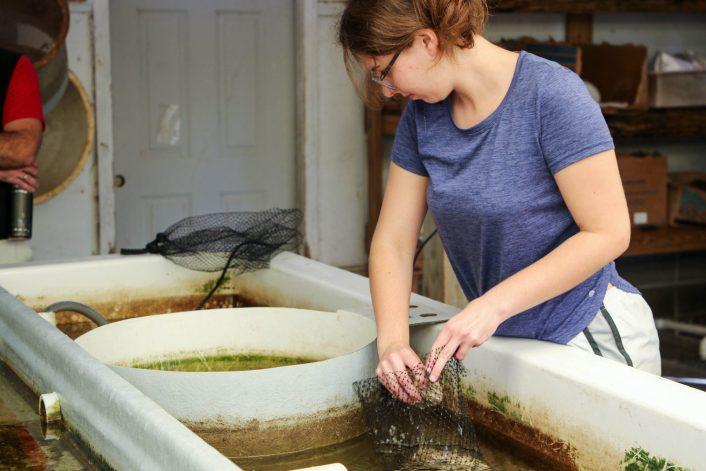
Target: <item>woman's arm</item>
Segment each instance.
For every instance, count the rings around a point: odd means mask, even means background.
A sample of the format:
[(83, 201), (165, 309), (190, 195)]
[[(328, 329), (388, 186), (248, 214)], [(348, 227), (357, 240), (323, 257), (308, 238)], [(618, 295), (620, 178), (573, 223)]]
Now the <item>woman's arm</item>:
[(412, 368), (421, 362), (409, 345), (409, 326), (408, 317), (414, 254), (416, 250), (418, 236), (427, 208), (426, 204), (427, 178), (405, 170), (393, 163), (390, 167), (381, 211), (371, 243), (369, 262), (370, 286), (377, 327), (377, 344), (380, 361), (376, 373), (385, 386), (407, 402), (419, 399), (418, 393), (408, 381), (402, 382), (396, 377), (408, 367)]
[(630, 220), (615, 154), (612, 150), (597, 154), (570, 165), (555, 174), (555, 179), (566, 204), (580, 231), (542, 258), (503, 281), (472, 302), (457, 315), (448, 321), (432, 346), (432, 350), (441, 349), (437, 361), (426, 366), (431, 369), (431, 379), (435, 381), (451, 355), (462, 361), (470, 348), (480, 345), (488, 339), (503, 321), (557, 296), (576, 286), (627, 250), (630, 238)]

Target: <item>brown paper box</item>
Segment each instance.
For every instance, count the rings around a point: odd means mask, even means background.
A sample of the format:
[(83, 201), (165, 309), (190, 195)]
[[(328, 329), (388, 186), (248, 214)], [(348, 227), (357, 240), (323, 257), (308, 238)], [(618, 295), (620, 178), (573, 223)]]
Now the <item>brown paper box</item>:
[(582, 65), (581, 77), (596, 86), (601, 94), (602, 106), (608, 105), (617, 106), (622, 104), (629, 108), (640, 109), (648, 109), (648, 95), (647, 48), (644, 46), (628, 44), (624, 45), (612, 45), (604, 43), (599, 45), (589, 44), (581, 45)]
[(624, 154), (618, 154), (618, 164), (625, 192), (632, 225), (637, 226), (648, 226), (659, 227), (667, 225), (667, 159), (664, 155)]
[(700, 172), (678, 172), (669, 175), (669, 224), (676, 227), (680, 226), (697, 224), (702, 225), (706, 225), (706, 173)]

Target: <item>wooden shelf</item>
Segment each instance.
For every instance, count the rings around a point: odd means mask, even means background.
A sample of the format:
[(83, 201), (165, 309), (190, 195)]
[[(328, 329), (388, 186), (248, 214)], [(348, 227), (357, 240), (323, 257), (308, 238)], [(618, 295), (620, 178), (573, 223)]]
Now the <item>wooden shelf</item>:
[[(706, 107), (697, 107), (695, 108), (665, 109), (635, 110), (611, 109), (604, 111), (604, 115), (614, 138), (635, 137), (706, 137)], [(395, 103), (385, 106), (382, 113), (382, 131), (385, 136), (394, 136), (399, 118), (400, 104)]]
[(706, 13), (706, 0), (583, 0), (579, 1), (573, 0), (489, 0), (489, 6), (492, 12), (517, 12), (540, 13), (601, 13), (634, 12), (677, 13)]
[(642, 255), (660, 254), (664, 254), (689, 251), (706, 250), (706, 227), (680, 227), (678, 228), (668, 227), (653, 229), (647, 229), (633, 228), (630, 247), (625, 253), (623, 257)]
[(685, 137), (706, 136), (706, 107), (696, 107), (694, 108), (654, 109), (646, 110), (605, 110), (604, 115), (614, 137)]

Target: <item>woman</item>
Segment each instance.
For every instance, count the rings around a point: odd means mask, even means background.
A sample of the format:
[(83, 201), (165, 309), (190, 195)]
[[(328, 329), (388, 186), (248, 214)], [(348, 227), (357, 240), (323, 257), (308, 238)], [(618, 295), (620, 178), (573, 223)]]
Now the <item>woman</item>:
[(425, 365), (430, 381), (435, 381), (452, 355), (463, 361), (470, 348), (482, 345), (491, 335), (530, 338), (571, 345), (659, 375), (660, 369), (658, 338), (650, 308), (635, 288), (617, 274), (614, 262), (629, 246), (630, 222), (612, 140), (601, 111), (578, 76), (561, 65), (524, 52), (509, 52), (481, 37), (488, 15), (484, 0), (350, 0), (341, 18), (339, 35), (349, 76), (356, 82), (356, 68), (367, 73), (362, 95), (371, 102), (380, 92), (389, 98), (396, 94), (410, 99), (398, 125), (384, 200), (370, 250), (371, 289), (378, 330), (379, 379), (398, 378), (387, 386), (406, 402), (418, 400), (420, 395), (411, 383), (400, 379), (421, 362), (409, 345), (408, 303), (411, 286), (412, 262), (421, 223), (429, 206), (443, 244), (469, 304), (445, 324), (431, 349), (441, 353)]

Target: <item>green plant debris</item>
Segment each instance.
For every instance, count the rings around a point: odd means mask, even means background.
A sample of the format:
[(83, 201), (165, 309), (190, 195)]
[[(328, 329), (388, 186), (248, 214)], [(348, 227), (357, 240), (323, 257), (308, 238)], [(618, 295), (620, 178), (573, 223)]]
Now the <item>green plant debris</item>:
[(241, 371), (262, 369), (303, 364), (318, 361), (318, 359), (310, 358), (255, 354), (233, 354), (229, 355), (217, 355), (209, 356), (199, 355), (186, 358), (172, 359), (144, 362), (137, 362), (128, 366), (135, 368), (168, 371), (197, 372), (234, 371)]
[(464, 388), (463, 392), (465, 396), (470, 398), (474, 398), (477, 392), (475, 388), (472, 385), (468, 384), (464, 386)]
[[(200, 293), (204, 293), (206, 294), (210, 292), (216, 284), (220, 275), (216, 278), (215, 278), (204, 283), (197, 291)], [(227, 272), (219, 289), (222, 289), (225, 285), (231, 281), (231, 277), (230, 272)]]
[(638, 447), (634, 447), (626, 452), (622, 462), (624, 471), (688, 471), (687, 469), (676, 465), (665, 458), (652, 456), (650, 453), (643, 449)]
[(521, 416), (516, 410), (512, 410), (507, 406), (512, 405), (519, 410), (520, 406), (519, 402), (512, 404), (510, 398), (506, 395), (500, 396), (494, 392), (490, 391), (487, 395), (488, 401), (492, 408), (497, 411), (517, 421), (521, 421)]

